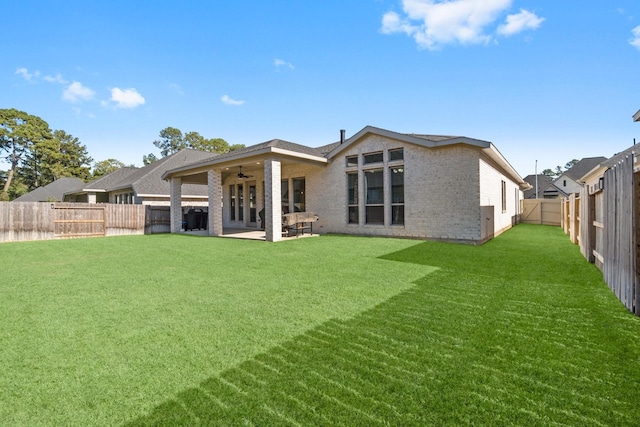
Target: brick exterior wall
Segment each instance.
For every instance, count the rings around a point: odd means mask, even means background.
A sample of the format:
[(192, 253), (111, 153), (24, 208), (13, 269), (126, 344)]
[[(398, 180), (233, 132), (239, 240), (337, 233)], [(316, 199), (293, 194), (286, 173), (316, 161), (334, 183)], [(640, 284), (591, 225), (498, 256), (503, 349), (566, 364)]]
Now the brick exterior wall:
[(207, 172), (208, 184), (208, 196), (209, 200), (208, 213), (208, 233), (212, 236), (218, 236), (223, 234), (222, 205), (222, 181), (221, 172), (218, 170), (210, 170)]
[[(370, 136), (341, 153), (319, 174), (311, 175), (307, 180), (308, 205), (319, 214), (320, 219), (314, 229), (323, 232), (379, 236), (390, 236), (459, 241), (476, 242), (480, 240), (480, 213), (479, 150), (461, 145), (435, 149), (429, 149), (376, 136)], [(404, 148), (404, 171), (405, 225), (364, 225), (362, 214), (360, 224), (347, 224), (347, 201), (346, 162), (344, 157), (398, 148)], [(364, 184), (360, 178), (359, 183), (361, 205), (364, 197)], [(383, 169), (388, 169), (386, 154)], [(385, 184), (385, 193), (390, 191)], [(391, 215), (388, 207), (386, 215)]]
[(272, 242), (282, 240), (282, 224), (281, 217), (282, 213), (281, 202), (281, 162), (273, 160), (268, 160), (264, 162), (265, 172), (264, 171), (265, 186), (265, 200), (264, 204), (265, 208), (265, 239)]
[(181, 178), (172, 178), (170, 181), (170, 224), (171, 232), (174, 233), (180, 232), (182, 228), (182, 219), (181, 196)]

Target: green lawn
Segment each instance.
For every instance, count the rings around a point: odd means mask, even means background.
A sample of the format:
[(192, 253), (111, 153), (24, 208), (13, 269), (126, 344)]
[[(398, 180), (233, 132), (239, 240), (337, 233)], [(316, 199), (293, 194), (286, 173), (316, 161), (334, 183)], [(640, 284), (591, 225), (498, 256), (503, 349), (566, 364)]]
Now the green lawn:
[(406, 240), (330, 236), (273, 243), (172, 235), (144, 236), (1, 244), (0, 253), (0, 425), (369, 425), (637, 425), (640, 418), (640, 319), (628, 313), (605, 286), (598, 270), (586, 262), (558, 228), (521, 225), (481, 247)]

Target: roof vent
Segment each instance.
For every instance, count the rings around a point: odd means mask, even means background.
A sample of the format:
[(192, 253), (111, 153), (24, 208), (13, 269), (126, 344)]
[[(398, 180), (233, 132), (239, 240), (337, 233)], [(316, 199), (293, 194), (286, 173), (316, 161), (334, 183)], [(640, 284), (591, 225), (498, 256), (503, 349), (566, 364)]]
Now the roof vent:
[(340, 144), (343, 144), (345, 141), (345, 132), (347, 132), (343, 129), (341, 129), (340, 132)]

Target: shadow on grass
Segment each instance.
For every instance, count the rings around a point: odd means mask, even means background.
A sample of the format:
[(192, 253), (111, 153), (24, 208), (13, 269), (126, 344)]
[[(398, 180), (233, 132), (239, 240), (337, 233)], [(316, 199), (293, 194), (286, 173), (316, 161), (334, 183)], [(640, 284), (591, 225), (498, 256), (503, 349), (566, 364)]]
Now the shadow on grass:
[[(474, 247), (426, 242), (382, 258), (438, 266), (442, 269), (419, 280), (416, 286), (347, 321), (333, 320), (184, 391), (126, 426), (171, 425), (481, 425), (600, 424), (634, 425), (640, 415), (637, 404), (640, 394), (628, 387), (629, 381), (638, 384), (640, 373), (632, 364), (640, 358), (640, 349), (630, 347), (621, 355), (610, 345), (613, 332), (589, 304), (605, 305), (608, 313), (625, 317), (613, 300), (603, 299), (598, 287), (575, 283), (572, 275), (557, 271), (563, 265), (589, 282), (596, 280), (588, 264), (567, 256), (564, 261), (553, 261), (559, 250), (551, 247), (557, 233), (550, 232), (551, 243), (541, 244), (530, 228), (507, 235), (482, 247)], [(617, 332), (636, 343), (640, 338), (640, 324), (625, 319), (616, 324)], [(563, 241), (557, 240), (564, 253), (573, 249)], [(520, 265), (527, 256), (536, 269)], [(572, 298), (578, 289), (583, 295), (578, 301)], [(528, 245), (514, 252), (524, 242)]]

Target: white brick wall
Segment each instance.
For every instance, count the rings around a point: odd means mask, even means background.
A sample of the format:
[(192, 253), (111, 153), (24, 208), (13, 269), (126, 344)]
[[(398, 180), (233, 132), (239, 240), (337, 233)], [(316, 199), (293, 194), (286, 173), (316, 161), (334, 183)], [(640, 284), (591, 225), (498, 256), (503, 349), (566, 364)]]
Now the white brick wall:
[[(513, 223), (514, 217), (520, 213), (520, 201), (523, 197), (518, 185), (513, 181), (499, 172), (493, 165), (490, 160), (481, 158), (479, 161), (480, 179), (480, 205), (485, 206), (494, 206), (494, 234), (497, 235), (511, 227)], [(506, 211), (502, 212), (502, 181), (506, 182)]]

